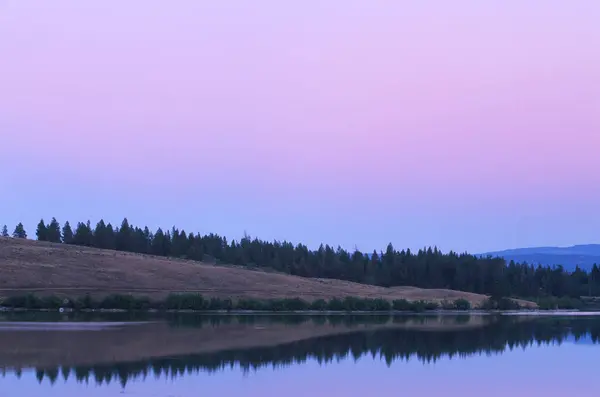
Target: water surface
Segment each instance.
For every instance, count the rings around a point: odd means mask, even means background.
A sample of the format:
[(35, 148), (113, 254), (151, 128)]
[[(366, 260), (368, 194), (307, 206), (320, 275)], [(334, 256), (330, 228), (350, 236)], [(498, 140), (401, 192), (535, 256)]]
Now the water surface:
[(185, 315), (160, 316), (24, 314), (20, 315), (4, 313), (0, 315), (0, 395), (39, 396), (214, 396), (467, 396), (597, 396), (597, 364), (600, 354), (600, 317), (555, 316), (550, 317), (510, 316), (213, 316)]

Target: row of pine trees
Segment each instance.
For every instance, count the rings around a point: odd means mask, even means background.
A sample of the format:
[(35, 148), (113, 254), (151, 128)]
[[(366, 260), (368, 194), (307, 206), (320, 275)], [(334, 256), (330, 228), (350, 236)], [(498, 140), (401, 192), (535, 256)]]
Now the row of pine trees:
[[(153, 232), (147, 227), (141, 228), (130, 224), (126, 218), (116, 227), (101, 220), (93, 227), (90, 222), (78, 222), (74, 228), (67, 221), (63, 226), (53, 217), (49, 223), (40, 220), (35, 233), (38, 240), (61, 243), (217, 263), (267, 269), (305, 277), (332, 278), (382, 286), (414, 286), (424, 288), (445, 288), (493, 295), (497, 297), (514, 296), (530, 298), (543, 296), (576, 297), (583, 295), (600, 295), (600, 270), (596, 264), (590, 272), (578, 268), (573, 272), (566, 271), (560, 266), (535, 266), (525, 263), (507, 263), (501, 258), (484, 258), (464, 253), (443, 253), (434, 247), (425, 248), (414, 253), (410, 249), (398, 251), (390, 243), (384, 252), (363, 253), (358, 250), (350, 252), (340, 247), (335, 248), (329, 245), (322, 245), (316, 250), (309, 249), (306, 245), (275, 241), (271, 242), (245, 236), (237, 242), (215, 234), (199, 235), (174, 228), (166, 231), (160, 228)], [(25, 238), (29, 237), (20, 222), (11, 235), (15, 238)], [(1, 235), (9, 237), (8, 228), (4, 226)]]

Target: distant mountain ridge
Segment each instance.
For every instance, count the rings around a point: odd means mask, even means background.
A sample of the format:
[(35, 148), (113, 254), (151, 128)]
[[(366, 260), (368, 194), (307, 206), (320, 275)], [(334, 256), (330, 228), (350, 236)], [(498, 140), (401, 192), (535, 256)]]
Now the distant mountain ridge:
[(583, 269), (590, 271), (595, 263), (600, 266), (600, 244), (587, 244), (585, 245), (576, 245), (568, 247), (538, 247), (511, 249), (500, 251), (490, 252), (479, 254), (482, 256), (497, 256), (502, 257), (508, 262), (513, 261), (522, 263), (525, 262), (535, 265), (541, 264), (550, 266), (555, 265), (561, 265), (567, 270), (572, 271), (578, 266)]

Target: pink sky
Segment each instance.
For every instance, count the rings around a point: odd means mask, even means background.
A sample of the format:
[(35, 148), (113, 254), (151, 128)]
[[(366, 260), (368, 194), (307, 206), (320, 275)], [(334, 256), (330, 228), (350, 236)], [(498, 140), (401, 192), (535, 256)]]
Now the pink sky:
[(600, 3), (596, 0), (456, 1), (341, 0), (319, 1), (150, 1), (0, 0), (0, 164), (2, 168), (0, 224), (24, 221), (31, 230), (40, 217), (96, 221), (101, 217), (117, 223), (126, 215), (135, 223), (167, 227), (177, 223), (189, 230), (239, 236), (245, 230), (254, 235), (316, 244), (320, 241), (365, 249), (382, 248), (390, 241), (402, 248), (436, 244), (444, 249), (480, 251), (518, 246), (600, 242)]

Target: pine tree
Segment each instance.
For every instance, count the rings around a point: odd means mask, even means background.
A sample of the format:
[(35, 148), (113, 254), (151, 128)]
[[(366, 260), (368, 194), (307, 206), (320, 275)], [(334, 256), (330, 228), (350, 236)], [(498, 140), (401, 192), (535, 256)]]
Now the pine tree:
[(134, 244), (133, 248), (134, 252), (141, 253), (148, 253), (149, 247), (148, 239), (145, 234), (143, 230), (138, 227), (134, 228), (133, 236)]
[(36, 235), (38, 241), (48, 241), (47, 234), (47, 229), (43, 219), (41, 219), (37, 226)]
[(27, 238), (27, 234), (22, 223), (20, 221), (13, 232), (13, 237), (16, 238), (20, 238), (25, 239)]
[(152, 234), (147, 226), (144, 227), (143, 233), (145, 244), (145, 251), (146, 253), (150, 252), (152, 239), (153, 239), (153, 235)]
[(598, 265), (596, 264), (594, 264), (591, 272), (592, 278), (595, 281), (600, 281), (600, 269)]
[(159, 256), (168, 256), (170, 253), (171, 241), (169, 233), (165, 234), (161, 228), (159, 227), (154, 235), (151, 243), (150, 252), (151, 254)]
[(60, 225), (57, 220), (53, 217), (50, 223), (47, 227), (47, 241), (55, 243), (60, 243), (62, 239)]
[(107, 247), (105, 248), (114, 250), (116, 246), (116, 237), (115, 230), (111, 223), (107, 223), (105, 231), (106, 243)]
[(66, 244), (72, 244), (73, 242), (73, 232), (69, 222), (67, 221), (66, 221), (62, 229), (62, 242)]
[(100, 248), (105, 248), (103, 249), (109, 248), (107, 228), (105, 223), (102, 218), (97, 224), (94, 230), (93, 237), (93, 246)]
[(8, 230), (6, 225), (4, 225), (2, 229), (2, 237), (9, 237), (9, 235)]
[(77, 245), (90, 246), (92, 245), (93, 236), (89, 220), (86, 224), (79, 222), (73, 236), (73, 244)]
[(128, 222), (127, 218), (124, 218), (116, 236), (116, 249), (120, 251), (128, 251), (132, 250), (133, 246), (132, 241), (132, 231)]
[(597, 264), (594, 264), (592, 269), (590, 273), (590, 278), (591, 284), (595, 287), (594, 294), (599, 294), (600, 292), (600, 269)]

